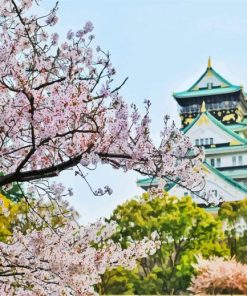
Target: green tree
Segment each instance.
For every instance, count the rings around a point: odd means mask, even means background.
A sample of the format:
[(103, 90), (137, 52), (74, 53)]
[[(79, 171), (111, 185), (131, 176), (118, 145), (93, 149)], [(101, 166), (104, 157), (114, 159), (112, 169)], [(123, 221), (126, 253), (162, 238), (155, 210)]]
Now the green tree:
[(195, 255), (200, 254), (207, 258), (212, 255), (222, 256), (227, 254), (227, 250), (224, 244), (223, 239), (222, 224), (218, 220), (196, 205), (189, 196), (179, 199), (175, 197), (171, 197), (166, 193), (161, 196), (152, 198), (146, 193), (140, 198), (131, 200), (126, 202), (115, 210), (110, 220), (116, 221), (119, 227), (117, 234), (113, 238), (114, 240), (120, 242), (123, 246), (127, 246), (129, 242), (147, 237), (151, 238), (156, 234), (161, 242), (161, 248), (153, 255), (143, 259), (138, 263), (138, 268), (130, 272), (119, 270), (104, 274), (102, 278), (102, 283), (99, 288), (102, 293), (109, 294), (175, 294), (186, 291), (186, 289), (189, 285), (191, 277), (194, 272), (193, 267), (195, 260)]
[(237, 260), (247, 264), (247, 198), (244, 199), (237, 201), (227, 202), (223, 203), (220, 209), (218, 214), (220, 219), (222, 220), (225, 225), (225, 234), (227, 238), (227, 242), (230, 250), (231, 257), (235, 256)]
[(19, 223), (20, 213), (24, 213), (25, 211), (26, 206), (22, 203), (18, 203), (14, 202), (1, 193), (0, 194), (0, 241), (6, 242), (11, 235), (12, 237), (12, 233), (15, 226)]
[[(0, 192), (0, 241), (7, 242), (10, 237), (11, 237), (14, 230), (16, 228), (22, 232), (25, 233), (34, 229), (40, 230), (48, 226), (55, 228), (60, 227), (68, 221), (74, 219), (75, 221), (78, 217), (78, 213), (69, 208), (68, 204), (62, 203), (58, 205), (57, 202), (51, 200), (47, 201), (37, 201), (32, 198), (27, 199), (25, 195), (23, 198), (9, 198), (9, 195), (6, 196)], [(18, 201), (12, 201), (14, 200), (20, 200)], [(47, 218), (47, 217), (49, 217), (49, 222)]]

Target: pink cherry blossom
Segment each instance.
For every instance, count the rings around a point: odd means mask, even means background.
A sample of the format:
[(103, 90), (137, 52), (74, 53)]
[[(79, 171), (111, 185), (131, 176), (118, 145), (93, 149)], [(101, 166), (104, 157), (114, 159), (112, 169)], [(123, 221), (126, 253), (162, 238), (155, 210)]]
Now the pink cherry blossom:
[[(191, 188), (200, 186), (203, 182), (201, 167), (203, 152), (198, 148), (194, 148), (187, 137), (182, 134), (178, 128), (165, 117), (164, 127), (161, 133), (161, 143), (157, 148), (151, 139), (150, 130), (151, 119), (149, 113), (151, 103), (147, 100), (144, 105), (146, 113), (142, 114), (135, 105), (129, 106), (119, 92), (128, 79), (126, 79), (119, 85), (114, 85), (115, 68), (111, 64), (109, 53), (93, 45), (93, 24), (89, 21), (75, 33), (70, 30), (67, 35), (66, 42), (59, 42), (59, 35), (49, 28), (57, 23), (57, 3), (47, 16), (29, 16), (32, 9), (41, 1), (33, 0), (2, 0), (0, 8), (0, 170), (3, 174), (0, 178), (0, 186), (8, 186), (14, 182), (18, 185), (28, 205), (30, 205), (21, 186), (22, 181), (31, 184), (27, 190), (31, 197), (35, 197), (38, 205), (48, 198), (67, 207), (68, 205), (62, 198), (65, 194), (72, 195), (71, 189), (67, 192), (62, 184), (50, 184), (47, 180), (60, 174), (65, 169), (76, 168), (75, 174), (86, 180), (85, 170), (96, 168), (99, 163), (110, 164), (113, 168), (136, 171), (144, 175), (175, 181)], [(42, 216), (35, 214), (33, 224), (46, 225), (38, 230), (28, 229), (25, 234), (16, 229), (9, 244), (0, 243), (1, 258), (0, 263), (0, 295), (96, 295), (92, 286), (100, 281), (100, 276), (106, 269), (121, 266), (128, 268), (133, 268), (137, 259), (154, 252), (157, 246), (156, 242), (145, 240), (133, 243), (123, 250), (118, 243), (114, 243), (110, 238), (115, 229), (115, 225), (98, 223), (87, 227), (80, 227), (75, 223), (69, 223), (57, 229), (53, 229), (48, 222), (54, 217), (47, 213)], [(109, 186), (93, 191), (99, 195), (112, 192)], [(61, 214), (58, 206), (53, 213)]]
[(198, 262), (195, 267), (197, 271), (197, 275), (192, 278), (191, 286), (189, 290), (196, 294), (224, 294), (228, 293), (235, 294), (244, 293), (242, 294), (247, 294), (247, 265), (236, 261), (235, 258), (229, 259), (225, 259), (221, 257), (214, 257), (208, 260), (198, 257)]
[(94, 26), (93, 26), (92, 22), (88, 21), (89, 22), (85, 22), (87, 23), (85, 24), (83, 29), (84, 29), (85, 34), (86, 34), (93, 31)]
[(53, 26), (51, 25), (55, 25), (57, 23), (58, 19), (58, 18), (55, 13), (53, 13), (49, 15), (46, 21), (47, 24)]
[(193, 148), (188, 138), (181, 133), (174, 125), (165, 120), (165, 126), (161, 134), (161, 143), (160, 147), (155, 147), (150, 136), (150, 126), (151, 120), (149, 115), (150, 101), (145, 102), (146, 113), (142, 117), (136, 106), (129, 107), (118, 92), (126, 80), (119, 86), (113, 86), (113, 78), (116, 72), (111, 63), (109, 54), (98, 47), (94, 49), (91, 45), (90, 34), (93, 28), (92, 22), (87, 22), (84, 27), (75, 34), (70, 30), (67, 35), (67, 41), (58, 45), (58, 35), (55, 31), (49, 34), (45, 27), (56, 24), (56, 6), (46, 18), (31, 16), (27, 13), (32, 4), (36, 6), (36, 1), (27, 0), (21, 1), (4, 1), (0, 9), (2, 13), (0, 20), (0, 108), (1, 113), (0, 124), (0, 171), (4, 173), (0, 178), (0, 186), (13, 182), (23, 182), (56, 176), (63, 170), (83, 164), (81, 168), (95, 166), (100, 162), (109, 164), (116, 168), (121, 168), (125, 171), (132, 169), (144, 174), (171, 179), (190, 187), (203, 183), (200, 162), (203, 157), (202, 151), (197, 148)]
[[(0, 287), (0, 291), (9, 295), (74, 295), (97, 295), (92, 287), (100, 281), (100, 275), (104, 273), (106, 269), (110, 269), (122, 266), (128, 269), (133, 269), (136, 264), (136, 259), (146, 257), (149, 253), (153, 254), (159, 246), (159, 243), (152, 241), (144, 240), (130, 244), (127, 249), (122, 249), (119, 244), (115, 243), (108, 238), (114, 233), (116, 225), (112, 224), (103, 225), (100, 221), (87, 227), (78, 227), (77, 224), (69, 223), (62, 228), (54, 230), (46, 228), (41, 231), (34, 230), (26, 235), (24, 235), (20, 232), (15, 232), (11, 244), (0, 243), (0, 247), (1, 259), (0, 264), (1, 268), (0, 275), (1, 280)], [(93, 247), (96, 243), (99, 247)]]

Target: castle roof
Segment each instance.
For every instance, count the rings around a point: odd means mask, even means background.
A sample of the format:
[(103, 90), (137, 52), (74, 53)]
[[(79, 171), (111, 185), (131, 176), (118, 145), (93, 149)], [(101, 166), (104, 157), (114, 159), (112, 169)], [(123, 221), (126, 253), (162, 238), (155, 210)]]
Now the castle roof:
[[(244, 193), (245, 194), (247, 194), (247, 188), (244, 186), (243, 186), (237, 182), (233, 179), (225, 175), (215, 168), (209, 164), (205, 161), (202, 163), (202, 167), (207, 170), (212, 174), (217, 176), (223, 181)], [(158, 182), (156, 178), (144, 178), (146, 179), (141, 179), (137, 181), (137, 186), (142, 188), (145, 189), (146, 189), (151, 186), (157, 186), (158, 184)], [(169, 191), (175, 186), (177, 185), (177, 183), (169, 181), (168, 181), (164, 188), (164, 190), (168, 192)]]
[(206, 96), (217, 95), (221, 94), (232, 93), (240, 91), (243, 87), (235, 85), (232, 84), (224, 78), (212, 68), (210, 59), (209, 57), (208, 66), (206, 70), (201, 76), (187, 91), (179, 92), (175, 92), (173, 95), (175, 99), (182, 99), (186, 98)]

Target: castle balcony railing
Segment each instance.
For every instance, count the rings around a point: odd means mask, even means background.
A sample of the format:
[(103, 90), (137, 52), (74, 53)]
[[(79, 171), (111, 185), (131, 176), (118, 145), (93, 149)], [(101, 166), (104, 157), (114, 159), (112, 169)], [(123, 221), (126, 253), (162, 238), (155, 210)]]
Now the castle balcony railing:
[[(221, 101), (223, 102), (216, 103), (212, 103), (206, 104), (206, 107), (208, 111), (214, 111), (223, 110), (234, 109), (237, 107), (238, 103), (239, 102), (233, 101)], [(194, 105), (186, 106), (178, 106), (178, 112), (181, 114), (185, 114), (200, 113), (201, 105), (197, 104), (192, 104)]]

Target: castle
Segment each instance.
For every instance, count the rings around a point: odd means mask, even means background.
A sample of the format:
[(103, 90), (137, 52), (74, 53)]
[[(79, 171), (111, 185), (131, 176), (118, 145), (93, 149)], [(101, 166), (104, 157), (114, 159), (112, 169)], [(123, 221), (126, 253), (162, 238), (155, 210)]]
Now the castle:
[[(206, 180), (204, 189), (200, 192), (196, 194), (185, 188), (180, 187), (177, 183), (167, 184), (166, 189), (170, 194), (178, 196), (190, 195), (200, 203), (199, 196), (204, 197), (206, 193), (210, 195), (217, 205), (222, 201), (230, 201), (242, 199), (247, 196), (247, 94), (245, 94), (242, 86), (234, 85), (229, 82), (213, 69), (210, 58), (209, 57), (207, 68), (200, 78), (186, 91), (172, 93), (178, 105), (183, 133), (187, 135), (195, 146), (203, 146), (205, 151), (205, 162), (202, 164)], [(142, 179), (137, 181), (137, 185), (141, 187), (145, 190), (150, 187), (150, 179)], [(155, 185), (155, 180), (152, 186)]]

